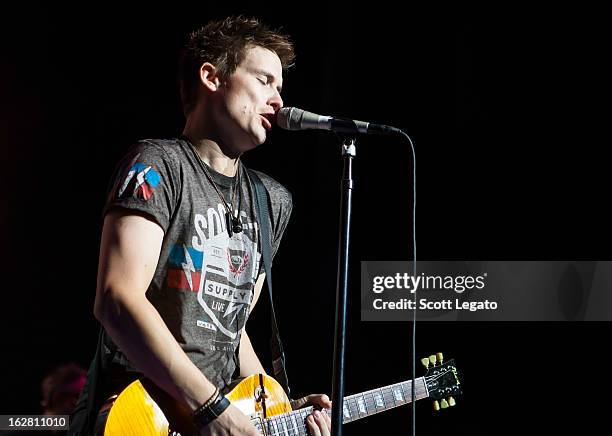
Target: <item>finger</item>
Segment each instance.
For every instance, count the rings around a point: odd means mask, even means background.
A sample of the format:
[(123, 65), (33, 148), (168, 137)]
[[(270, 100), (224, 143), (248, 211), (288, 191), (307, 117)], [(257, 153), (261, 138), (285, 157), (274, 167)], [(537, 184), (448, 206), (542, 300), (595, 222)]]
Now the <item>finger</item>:
[(319, 398), (320, 404), (321, 407), (326, 408), (330, 408), (332, 407), (332, 403), (328, 396), (326, 394), (322, 394)]
[(332, 404), (329, 398), (326, 394), (314, 394), (307, 397), (306, 397), (308, 401), (308, 404), (319, 407), (320, 408), (331, 408), (331, 404)]
[(319, 428), (313, 415), (309, 415), (306, 420), (306, 423), (308, 427), (309, 431), (309, 435), (314, 436), (322, 436)]
[(298, 409), (303, 407), (307, 404), (308, 400), (308, 397), (303, 397), (296, 400), (293, 400), (291, 403), (292, 409)]
[(329, 436), (330, 434), (330, 429), (325, 419), (326, 414), (323, 413), (318, 411), (314, 411), (313, 414), (315, 418), (315, 421), (322, 436)]
[(331, 420), (330, 416), (326, 413), (323, 413), (323, 417), (325, 421), (327, 427), (330, 432), (331, 432)]

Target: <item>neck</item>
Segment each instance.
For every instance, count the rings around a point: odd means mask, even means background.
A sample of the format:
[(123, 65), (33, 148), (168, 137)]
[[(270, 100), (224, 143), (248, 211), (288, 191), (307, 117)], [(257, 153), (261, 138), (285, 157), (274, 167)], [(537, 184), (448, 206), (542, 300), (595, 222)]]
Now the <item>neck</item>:
[(205, 105), (198, 105), (187, 117), (186, 122), (182, 134), (192, 143), (200, 157), (205, 163), (215, 171), (224, 175), (232, 177), (236, 175), (239, 164), (240, 153), (238, 153), (222, 141), (220, 135), (218, 134), (219, 130), (211, 120), (214, 118), (212, 112), (211, 105), (207, 104)]
[(215, 171), (224, 175), (232, 177), (236, 175), (239, 165), (239, 156), (230, 156), (224, 152), (217, 142), (203, 137), (199, 137), (190, 133), (187, 128), (183, 132), (183, 136), (189, 139), (201, 159), (205, 163)]

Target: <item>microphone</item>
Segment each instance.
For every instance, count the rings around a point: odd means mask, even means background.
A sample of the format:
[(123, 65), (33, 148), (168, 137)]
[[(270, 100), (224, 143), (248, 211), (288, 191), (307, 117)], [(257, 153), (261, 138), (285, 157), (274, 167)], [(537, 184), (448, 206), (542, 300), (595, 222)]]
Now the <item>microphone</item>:
[(279, 127), (289, 130), (304, 130), (308, 129), (329, 130), (339, 133), (358, 134), (356, 133), (367, 134), (389, 135), (402, 134), (401, 130), (390, 126), (383, 125), (348, 119), (328, 116), (322, 116), (317, 114), (293, 107), (283, 107), (277, 113), (276, 120)]

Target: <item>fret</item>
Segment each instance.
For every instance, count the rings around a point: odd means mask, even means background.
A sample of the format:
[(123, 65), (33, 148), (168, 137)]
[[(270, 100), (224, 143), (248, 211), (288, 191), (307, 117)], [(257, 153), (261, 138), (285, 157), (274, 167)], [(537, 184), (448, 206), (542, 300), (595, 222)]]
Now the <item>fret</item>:
[(289, 435), (293, 434), (287, 424), (287, 418), (284, 414), (279, 416), (269, 418), (271, 424), (273, 428), (276, 433), (271, 434), (278, 435)]
[(272, 434), (278, 435), (279, 433), (279, 432), (276, 420), (275, 418), (271, 418), (270, 421), (271, 425), (272, 424), (273, 431), (274, 433)]
[(306, 419), (309, 414), (312, 413), (312, 407), (310, 407), (303, 409), (299, 409), (299, 415), (301, 419), (301, 427), (303, 428), (304, 434), (304, 435), (308, 435), (308, 430), (306, 422)]
[(294, 413), (292, 413), (291, 412), (290, 417), (292, 424), (293, 428), (298, 432), (299, 435), (299, 427)]
[(375, 405), (376, 408), (384, 408), (385, 406), (381, 390), (379, 388), (378, 390), (379, 392), (375, 394), (373, 394)]
[(284, 415), (288, 426), (290, 430), (289, 433), (292, 436), (296, 436), (300, 433), (298, 433), (298, 428), (296, 424), (295, 420), (291, 414), (286, 414), (288, 415)]
[[(425, 386), (422, 380), (417, 379), (415, 385), (415, 400), (427, 397), (427, 394)], [(409, 402), (412, 400), (412, 387), (411, 382), (404, 382), (400, 384), (404, 391)]]
[(374, 400), (373, 391), (369, 390), (371, 391), (367, 391), (364, 395), (365, 396), (367, 401), (366, 405), (369, 406), (369, 415), (377, 413), (375, 401)]
[(392, 394), (388, 388), (381, 388), (381, 391), (383, 396), (383, 400), (386, 408), (392, 408), (396, 406), (394, 398)]
[[(408, 401), (408, 402), (412, 402), (412, 387), (411, 383), (401, 383), (402, 390), (403, 390)], [(418, 385), (415, 385), (415, 400), (417, 400), (421, 398), (421, 394)]]
[(291, 435), (296, 436), (299, 434), (299, 430), (297, 424), (297, 423), (293, 415), (294, 414), (288, 413), (286, 417), (287, 422), (290, 428), (290, 433)]
[(288, 431), (284, 422), (282, 415), (276, 417), (276, 420), (280, 435), (287, 435), (288, 433)]
[(369, 415), (376, 413), (376, 401), (374, 395), (374, 390), (370, 390), (363, 393), (363, 397), (365, 398), (366, 402), (366, 406)]
[(395, 399), (399, 402), (405, 402), (403, 394), (400, 388), (401, 387), (395, 386), (392, 389)]
[(304, 427), (305, 433), (308, 434), (309, 432), (306, 422), (306, 419), (311, 412), (312, 414), (312, 408), (307, 408), (309, 409), (301, 413), (302, 422)]
[(360, 415), (361, 414), (366, 414), (367, 416), (367, 411), (365, 403), (363, 396), (361, 396), (357, 398), (357, 403)]
[(346, 399), (343, 403), (343, 413), (344, 417), (346, 420), (350, 420), (351, 418), (351, 414), (347, 405)]
[(384, 388), (386, 392), (385, 393), (387, 398), (389, 398), (393, 401), (393, 405), (390, 407), (396, 407), (397, 405), (397, 403), (392, 391), (389, 386), (388, 386)]
[(345, 401), (344, 402), (346, 405), (349, 411), (349, 413), (351, 416), (351, 421), (357, 418), (355, 418), (356, 413), (353, 406), (352, 405), (352, 396), (348, 396), (350, 397), (345, 397)]
[(359, 419), (359, 415), (353, 404), (354, 404), (354, 397), (353, 395), (351, 396), (345, 397), (344, 402), (344, 404), (350, 416), (351, 417), (343, 421), (344, 423), (351, 422), (357, 419)]
[(357, 415), (358, 417), (362, 417), (361, 416), (355, 395), (351, 397), (353, 405), (353, 409), (354, 415)]

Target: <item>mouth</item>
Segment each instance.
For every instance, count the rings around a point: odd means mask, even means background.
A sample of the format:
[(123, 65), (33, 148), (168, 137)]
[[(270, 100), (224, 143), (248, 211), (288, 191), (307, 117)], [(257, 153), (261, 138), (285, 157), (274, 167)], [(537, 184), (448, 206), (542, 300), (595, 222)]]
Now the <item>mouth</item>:
[(266, 130), (271, 130), (272, 128), (272, 124), (274, 121), (275, 113), (270, 113), (272, 114), (259, 114), (262, 119), (262, 124)]

